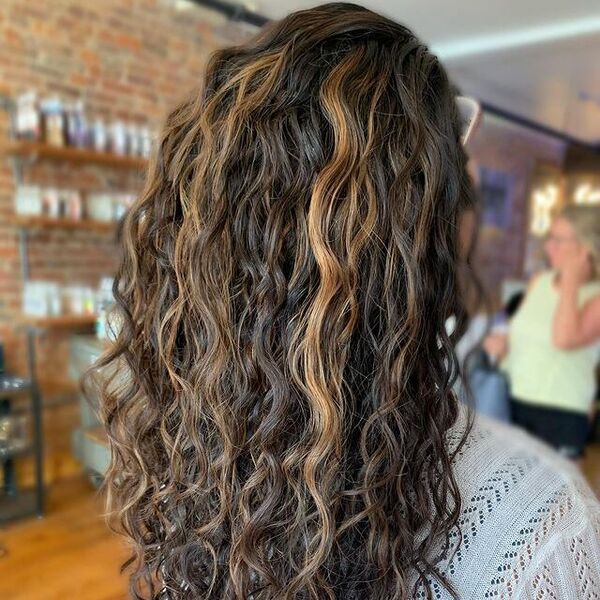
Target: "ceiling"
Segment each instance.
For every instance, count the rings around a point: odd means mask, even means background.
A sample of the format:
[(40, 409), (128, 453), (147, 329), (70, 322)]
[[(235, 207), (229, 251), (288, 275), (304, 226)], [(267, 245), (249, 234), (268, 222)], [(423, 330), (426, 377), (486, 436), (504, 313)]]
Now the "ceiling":
[[(600, 146), (600, 0), (486, 0), (482, 2), (438, 0), (363, 0), (361, 4), (405, 24), (415, 31), (444, 61), (451, 76), (463, 92), (476, 96), (487, 105), (535, 123), (592, 146)], [(321, 3), (302, 0), (254, 0), (244, 3), (247, 8), (268, 18), (279, 18), (292, 11)]]

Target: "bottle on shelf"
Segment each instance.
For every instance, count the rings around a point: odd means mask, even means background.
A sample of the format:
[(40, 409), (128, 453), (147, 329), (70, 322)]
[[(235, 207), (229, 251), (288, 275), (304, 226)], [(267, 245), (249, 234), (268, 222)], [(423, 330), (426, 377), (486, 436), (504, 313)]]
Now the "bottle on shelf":
[(15, 136), (19, 139), (35, 142), (41, 141), (41, 118), (37, 96), (35, 92), (30, 91), (18, 96), (16, 100), (15, 127)]
[(98, 117), (94, 120), (93, 135), (93, 149), (99, 152), (107, 152), (107, 145), (108, 141), (105, 123), (102, 119)]
[(66, 142), (65, 135), (65, 120), (64, 107), (62, 101), (57, 97), (45, 98), (41, 103), (43, 134), (43, 139), (47, 144), (60, 147), (65, 146)]
[(122, 121), (116, 121), (111, 124), (109, 131), (109, 137), (110, 141), (109, 148), (111, 152), (117, 155), (122, 156), (126, 155), (127, 149), (127, 129)]
[(69, 146), (80, 148), (86, 148), (89, 144), (89, 131), (84, 109), (84, 104), (82, 100), (78, 100), (71, 104), (67, 111), (67, 142)]

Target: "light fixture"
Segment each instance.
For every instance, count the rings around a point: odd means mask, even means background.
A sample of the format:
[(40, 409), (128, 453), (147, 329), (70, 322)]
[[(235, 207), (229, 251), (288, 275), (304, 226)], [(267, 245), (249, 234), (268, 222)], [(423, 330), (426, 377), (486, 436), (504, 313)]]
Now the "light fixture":
[(558, 199), (559, 189), (556, 184), (550, 183), (545, 186), (534, 191), (532, 195), (532, 206), (531, 231), (535, 236), (543, 236), (550, 228), (552, 210), (556, 204)]
[(582, 183), (575, 189), (573, 197), (575, 204), (600, 204), (600, 187), (595, 188), (589, 183)]

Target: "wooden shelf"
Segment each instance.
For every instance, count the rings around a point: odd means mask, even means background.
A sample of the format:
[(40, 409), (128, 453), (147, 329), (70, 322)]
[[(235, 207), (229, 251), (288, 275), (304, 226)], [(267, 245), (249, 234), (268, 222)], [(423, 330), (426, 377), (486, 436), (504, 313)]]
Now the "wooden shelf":
[(44, 400), (51, 399), (57, 402), (66, 397), (70, 398), (76, 395), (79, 391), (79, 382), (74, 380), (64, 380), (42, 379), (37, 382), (39, 390)]
[(64, 218), (56, 218), (40, 215), (25, 215), (13, 214), (8, 219), (9, 222), (19, 227), (28, 228), (51, 228), (73, 230), (84, 230), (105, 233), (111, 233), (115, 231), (116, 227), (116, 222), (112, 222), (98, 221), (90, 219), (83, 219), (79, 220)]
[[(31, 386), (31, 382), (27, 379), (21, 377), (4, 375), (6, 376), (0, 378), (0, 396), (0, 400), (26, 394), (30, 394), (32, 389)], [(10, 383), (10, 385), (6, 384)]]
[[(43, 379), (36, 382), (41, 399), (41, 407), (42, 411), (77, 402), (77, 397), (81, 390), (79, 381), (73, 380), (59, 380)], [(22, 394), (10, 396), (12, 407), (12, 414), (26, 414), (30, 412), (31, 395)]]
[(112, 153), (95, 151), (91, 149), (83, 149), (67, 146), (61, 147), (42, 143), (17, 140), (8, 142), (2, 149), (5, 154), (12, 156), (27, 157), (33, 159), (43, 158), (44, 159), (82, 164), (92, 164), (123, 169), (143, 170), (149, 161), (141, 157), (123, 156)]
[(46, 317), (39, 317), (22, 314), (17, 319), (18, 324), (30, 326), (38, 328), (75, 328), (94, 325), (96, 319), (96, 315), (65, 315)]

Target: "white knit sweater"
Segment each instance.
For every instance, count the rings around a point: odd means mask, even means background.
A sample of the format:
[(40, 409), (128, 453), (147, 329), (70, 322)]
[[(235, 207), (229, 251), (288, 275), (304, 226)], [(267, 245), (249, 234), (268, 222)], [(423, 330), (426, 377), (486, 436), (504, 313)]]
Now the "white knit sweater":
[[(456, 460), (455, 473), (462, 495), (463, 506), (460, 524), (463, 535), (462, 545), (453, 558), (442, 564), (442, 571), (455, 587), (460, 600), (510, 599), (515, 600), (583, 600), (600, 599), (600, 504), (578, 470), (543, 443), (536, 440), (522, 430), (478, 416), (472, 431)], [(451, 443), (455, 443), (465, 422), (464, 410), (451, 435)], [(434, 598), (447, 600), (452, 596), (433, 581)], [(427, 598), (421, 589), (416, 598)]]

